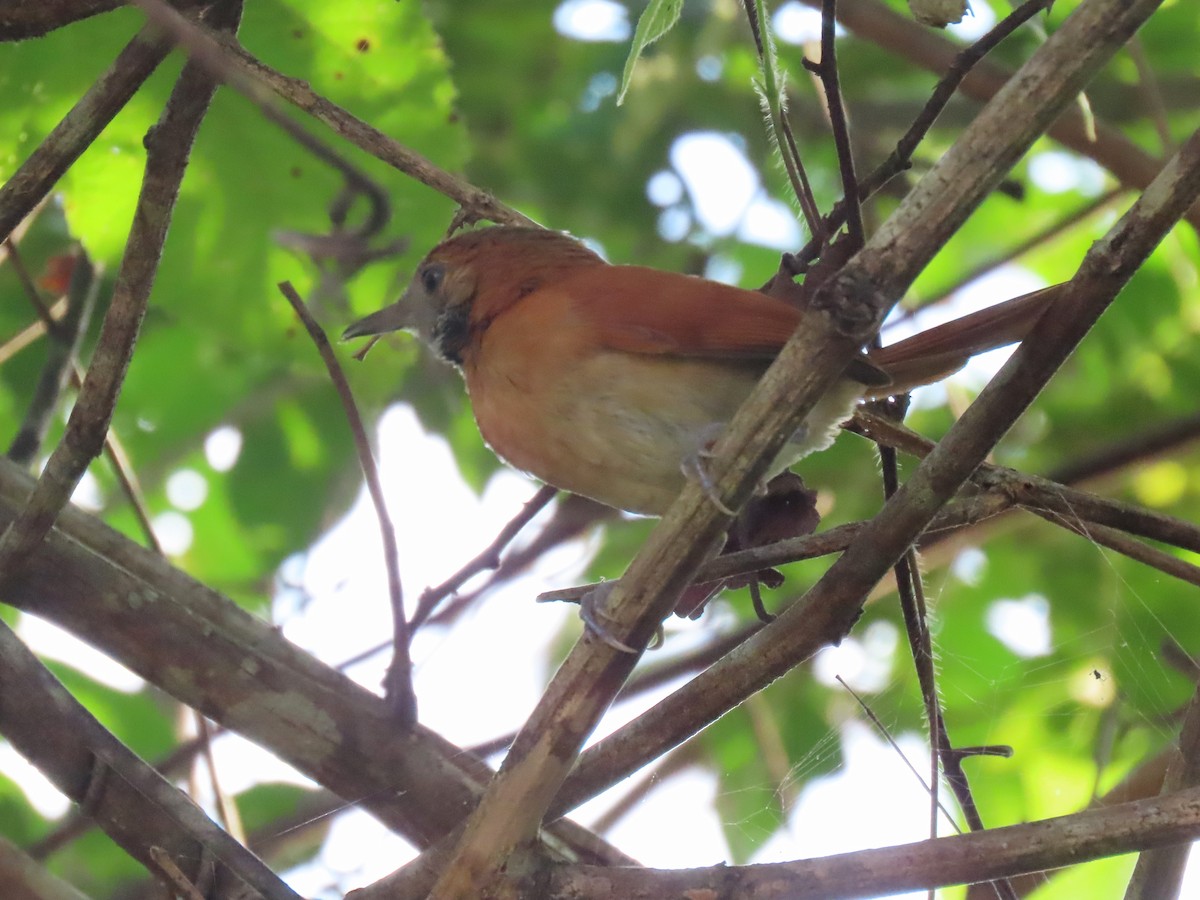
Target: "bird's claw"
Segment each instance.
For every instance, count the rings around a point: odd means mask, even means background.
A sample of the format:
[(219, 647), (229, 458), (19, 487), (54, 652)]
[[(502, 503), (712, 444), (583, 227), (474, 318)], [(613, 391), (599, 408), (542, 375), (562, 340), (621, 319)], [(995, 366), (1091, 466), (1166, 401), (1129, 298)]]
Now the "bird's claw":
[(706, 451), (701, 450), (686, 457), (681, 465), (681, 470), (686, 477), (697, 482), (708, 499), (724, 514), (731, 517), (736, 517), (736, 512), (728, 507), (721, 499), (703, 461), (705, 456), (712, 456)]
[(620, 640), (600, 622), (601, 611), (595, 606), (601, 603), (613, 587), (611, 583), (602, 585), (583, 597), (580, 601), (580, 617), (583, 621), (583, 626), (602, 641), (619, 653), (627, 653), (636, 654), (638, 649)]
[(579, 615), (586, 628), (600, 640), (610, 647), (619, 652), (631, 654), (638, 654), (637, 649), (616, 638), (606, 626), (598, 620), (604, 613), (597, 607), (606, 600), (608, 595), (615, 586), (615, 582), (598, 586), (581, 598)]

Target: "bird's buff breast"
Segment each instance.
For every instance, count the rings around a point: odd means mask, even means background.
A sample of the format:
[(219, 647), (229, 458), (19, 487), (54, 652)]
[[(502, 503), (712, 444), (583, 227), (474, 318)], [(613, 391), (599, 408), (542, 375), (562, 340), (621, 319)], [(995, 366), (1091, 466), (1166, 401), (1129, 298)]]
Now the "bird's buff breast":
[[(512, 465), (556, 486), (631, 512), (660, 516), (684, 486), (683, 464), (707, 448), (753, 388), (765, 366), (760, 362), (693, 359), (603, 351), (555, 367), (553, 379), (514, 359), (499, 369), (466, 371), (468, 388), (481, 434), (497, 453)], [(809, 452), (829, 446), (838, 425), (848, 417), (861, 390), (848, 381), (837, 385), (818, 405), (773, 468), (778, 472)]]

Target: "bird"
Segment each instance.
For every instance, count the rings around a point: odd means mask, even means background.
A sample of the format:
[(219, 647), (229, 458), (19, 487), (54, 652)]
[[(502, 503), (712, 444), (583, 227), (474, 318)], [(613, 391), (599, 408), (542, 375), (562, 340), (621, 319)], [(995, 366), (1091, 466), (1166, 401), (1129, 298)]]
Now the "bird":
[[(565, 233), (536, 227), (496, 226), (461, 233), (440, 243), (421, 261), (401, 299), (349, 325), (344, 340), (407, 329), (462, 373), (479, 431), (495, 453), (510, 465), (556, 487), (632, 513), (661, 517), (691, 476), (704, 479), (703, 456), (779, 352), (805, 320), (801, 304), (697, 277), (638, 266), (611, 264), (579, 240)], [(1021, 340), (1054, 300), (1054, 287), (1003, 302), (889, 346), (860, 354), (808, 415), (772, 466), (773, 475), (830, 444), (860, 401), (894, 395), (940, 379), (962, 367), (972, 355)]]

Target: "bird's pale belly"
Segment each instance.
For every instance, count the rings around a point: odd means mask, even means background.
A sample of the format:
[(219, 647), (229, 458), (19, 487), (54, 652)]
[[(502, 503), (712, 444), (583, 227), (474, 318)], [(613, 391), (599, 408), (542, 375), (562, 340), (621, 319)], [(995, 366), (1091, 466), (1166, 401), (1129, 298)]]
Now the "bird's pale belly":
[[(761, 361), (699, 360), (609, 352), (596, 355), (574, 368), (569, 376), (555, 382), (489, 379), (487, 396), (472, 392), (472, 404), (483, 436), (508, 463), (558, 487), (631, 512), (660, 516), (685, 485), (684, 465), (710, 445), (753, 388), (765, 367)], [(778, 472), (805, 454), (827, 446), (861, 394), (861, 388), (849, 381), (837, 385), (818, 405), (774, 467)]]

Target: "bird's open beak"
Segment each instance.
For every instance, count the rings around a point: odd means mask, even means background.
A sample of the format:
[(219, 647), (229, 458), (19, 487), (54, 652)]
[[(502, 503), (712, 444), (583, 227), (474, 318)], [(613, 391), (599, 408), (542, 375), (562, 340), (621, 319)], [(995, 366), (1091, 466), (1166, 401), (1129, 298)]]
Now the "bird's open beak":
[(344, 340), (393, 332), (410, 326), (409, 305), (403, 296), (399, 301), (365, 317), (353, 323), (344, 330), (341, 337)]

